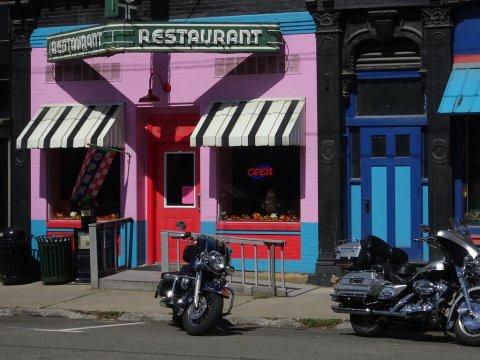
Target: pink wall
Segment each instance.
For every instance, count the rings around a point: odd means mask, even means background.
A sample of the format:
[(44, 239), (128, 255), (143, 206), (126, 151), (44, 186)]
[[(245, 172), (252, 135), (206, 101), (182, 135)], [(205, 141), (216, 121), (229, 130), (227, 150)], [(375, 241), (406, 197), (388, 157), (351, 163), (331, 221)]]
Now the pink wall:
[[(303, 196), (301, 202), (302, 222), (318, 222), (317, 191), (317, 176), (316, 81), (315, 38), (314, 34), (284, 36), (289, 54), (300, 54), (300, 65), (299, 72), (285, 75), (250, 75), (215, 77), (215, 58), (236, 57), (243, 56), (239, 54), (178, 53), (166, 54), (133, 53), (84, 60), (90, 64), (119, 62), (121, 66), (121, 81), (77, 81), (46, 82), (45, 72), (51, 70), (51, 65), (46, 62), (45, 49), (32, 49), (32, 116), (36, 113), (39, 106), (45, 104), (74, 103), (106, 103), (121, 102), (125, 104), (125, 121), (126, 151), (133, 155), (128, 166), (128, 157), (124, 156), (124, 169), (129, 169), (123, 173), (122, 216), (131, 216), (136, 220), (144, 220), (146, 211), (145, 187), (146, 153), (145, 125), (146, 117), (138, 115), (146, 113), (137, 107), (139, 98), (147, 93), (151, 65), (160, 74), (163, 80), (171, 82), (172, 90), (169, 94), (161, 90), (158, 79), (154, 78), (154, 93), (162, 98), (158, 111), (168, 111), (173, 107), (196, 105), (202, 114), (210, 101), (225, 99), (250, 99), (255, 98), (306, 97), (306, 134), (305, 163), (300, 164), (306, 178), (301, 190)], [(46, 204), (45, 157), (41, 154), (46, 150), (32, 150), (32, 220), (41, 220), (46, 218)], [(208, 169), (215, 164), (210, 164), (210, 152), (216, 149), (201, 148), (202, 221), (215, 221), (217, 204), (214, 191), (205, 192), (210, 181)]]

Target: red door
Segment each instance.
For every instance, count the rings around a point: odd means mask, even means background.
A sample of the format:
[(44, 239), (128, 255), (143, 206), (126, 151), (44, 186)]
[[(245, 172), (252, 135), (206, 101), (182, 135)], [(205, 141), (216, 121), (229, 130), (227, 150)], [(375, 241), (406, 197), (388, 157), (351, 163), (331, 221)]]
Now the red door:
[[(200, 192), (199, 169), (199, 150), (189, 146), (189, 137), (199, 117), (194, 117), (187, 115), (169, 115), (167, 121), (163, 121), (167, 116), (158, 116), (152, 119), (148, 129), (150, 134), (149, 149), (148, 204), (149, 202), (148, 229), (147, 263), (159, 262), (161, 258), (160, 231), (165, 230), (177, 230), (175, 225), (178, 220), (182, 220), (187, 223), (187, 230), (193, 232), (200, 232)], [(172, 241), (170, 256), (171, 261), (175, 261), (175, 245)]]

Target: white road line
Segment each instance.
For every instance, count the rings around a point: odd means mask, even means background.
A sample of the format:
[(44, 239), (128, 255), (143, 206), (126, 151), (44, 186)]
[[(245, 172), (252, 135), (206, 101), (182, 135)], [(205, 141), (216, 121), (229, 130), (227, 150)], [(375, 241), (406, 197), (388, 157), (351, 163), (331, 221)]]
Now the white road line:
[(113, 327), (125, 326), (138, 325), (145, 324), (145, 322), (138, 322), (134, 323), (125, 323), (117, 324), (105, 325), (93, 326), (76, 328), (56, 329), (44, 329), (36, 328), (24, 329), (27, 330), (45, 332), (56, 332), (77, 333), (85, 331), (83, 330), (95, 329)]

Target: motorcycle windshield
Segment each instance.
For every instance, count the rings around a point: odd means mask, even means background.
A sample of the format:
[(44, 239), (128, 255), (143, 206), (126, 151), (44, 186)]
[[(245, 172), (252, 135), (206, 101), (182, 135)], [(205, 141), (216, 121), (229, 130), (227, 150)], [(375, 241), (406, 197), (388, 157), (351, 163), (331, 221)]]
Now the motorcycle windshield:
[(457, 218), (456, 218), (449, 219), (449, 229), (454, 231), (462, 235), (463, 235), (464, 242), (474, 247), (475, 247), (474, 243), (471, 237), (469, 228), (465, 222)]
[(204, 250), (209, 252), (210, 251), (216, 250), (217, 246), (217, 245), (216, 241), (212, 238), (208, 236), (204, 235), (199, 235), (197, 238), (197, 245), (202, 251)]

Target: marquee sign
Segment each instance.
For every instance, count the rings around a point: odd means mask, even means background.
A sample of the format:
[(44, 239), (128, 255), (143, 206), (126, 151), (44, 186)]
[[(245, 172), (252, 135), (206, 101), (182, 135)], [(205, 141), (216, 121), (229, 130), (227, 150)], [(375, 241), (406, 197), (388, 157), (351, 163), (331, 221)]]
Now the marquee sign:
[(245, 52), (249, 53), (260, 52), (277, 52), (281, 44), (281, 32), (278, 24), (253, 24), (243, 23), (239, 24), (225, 23), (190, 23), (186, 24), (166, 23), (119, 23), (92, 27), (54, 35), (47, 37), (47, 58), (49, 62), (106, 55), (125, 52), (227, 52), (232, 53)]
[(130, 20), (136, 20), (138, 11), (138, 0), (105, 0), (104, 13), (105, 17), (114, 18), (122, 18)]

